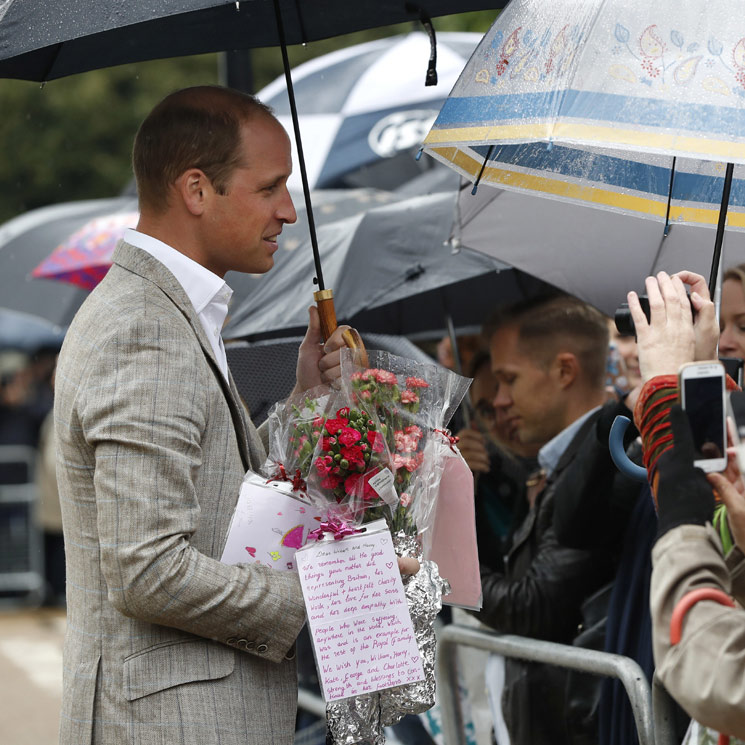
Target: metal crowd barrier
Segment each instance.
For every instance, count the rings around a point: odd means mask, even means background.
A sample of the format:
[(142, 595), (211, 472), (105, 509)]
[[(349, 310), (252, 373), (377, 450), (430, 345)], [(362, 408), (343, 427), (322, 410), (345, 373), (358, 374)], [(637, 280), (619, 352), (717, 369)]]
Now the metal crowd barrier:
[[(655, 676), (651, 689), (644, 673), (637, 663), (628, 657), (513, 635), (504, 635), (451, 623), (438, 632), (437, 667), (438, 701), (441, 709), (444, 745), (466, 745), (465, 730), (458, 691), (457, 646), (466, 646), (524, 660), (552, 664), (585, 672), (619, 679), (627, 692), (635, 719), (640, 745), (678, 745), (673, 725), (673, 699)], [(316, 694), (301, 688), (298, 695), (298, 707), (325, 719), (325, 702)]]
[[(552, 664), (585, 672), (617, 678), (622, 682), (629, 698), (637, 727), (639, 745), (667, 745), (673, 742), (670, 726), (669, 707), (665, 709), (665, 719), (659, 723), (663, 731), (657, 732), (653, 714), (650, 686), (643, 671), (635, 661), (624, 656), (512, 635), (503, 635), (454, 624), (444, 627), (438, 637), (437, 666), (439, 694), (438, 699), (441, 711), (445, 745), (465, 745), (466, 740), (457, 682), (457, 645), (465, 646), (529, 661)], [(662, 702), (667, 693), (658, 683), (655, 693), (656, 701)]]

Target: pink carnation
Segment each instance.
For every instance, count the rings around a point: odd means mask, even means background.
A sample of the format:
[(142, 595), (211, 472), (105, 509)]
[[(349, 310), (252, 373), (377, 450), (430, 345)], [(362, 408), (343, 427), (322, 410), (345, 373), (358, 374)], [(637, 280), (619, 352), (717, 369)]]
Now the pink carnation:
[(406, 386), (410, 388), (428, 388), (429, 384), (424, 380), (420, 378), (414, 377), (406, 377)]
[(337, 417), (348, 419), (350, 414), (350, 408), (348, 407), (341, 407), (337, 412)]
[(401, 402), (404, 404), (414, 404), (419, 402), (419, 398), (418, 394), (414, 391), (406, 389), (401, 394)]
[(409, 493), (405, 492), (400, 495), (400, 504), (405, 508), (409, 507), (414, 499)]

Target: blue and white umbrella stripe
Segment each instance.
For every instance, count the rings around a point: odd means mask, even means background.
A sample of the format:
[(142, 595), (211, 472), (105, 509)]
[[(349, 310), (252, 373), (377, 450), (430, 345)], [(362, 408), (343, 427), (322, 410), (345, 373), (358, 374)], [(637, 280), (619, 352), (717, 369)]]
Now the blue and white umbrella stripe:
[[(421, 144), (443, 103), (481, 37), (473, 33), (442, 33), (437, 36), (437, 63), (438, 85), (424, 86), (430, 51), (430, 38), (420, 31), (406, 35), (389, 37), (351, 47), (319, 57), (293, 69), (293, 82), (310, 188), (325, 188), (343, 185), (344, 176), (364, 166), (407, 152), (414, 152)], [(289, 133), (293, 132), (284, 76), (262, 89), (256, 96), (272, 108)], [(301, 190), (300, 174), (296, 169), (288, 183), (293, 191)]]

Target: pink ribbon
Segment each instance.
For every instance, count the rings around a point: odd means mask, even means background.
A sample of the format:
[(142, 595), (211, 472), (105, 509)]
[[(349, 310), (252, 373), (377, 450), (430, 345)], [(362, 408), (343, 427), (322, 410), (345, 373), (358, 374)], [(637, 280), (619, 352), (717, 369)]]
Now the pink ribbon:
[(450, 448), (453, 452), (457, 452), (456, 451), (454, 446), (458, 443), (460, 438), (456, 436), (452, 436), (449, 430), (445, 429), (435, 429), (434, 431), (441, 434), (450, 442)]
[(302, 478), (300, 468), (296, 469), (293, 479), (289, 477), (284, 466), (280, 463), (277, 471), (273, 476), (268, 479), (266, 483), (270, 483), (272, 481), (285, 481), (291, 483), (293, 491), (307, 491), (307, 484)]
[(322, 521), (319, 527), (312, 531), (308, 535), (308, 539), (321, 540), (326, 533), (333, 535), (334, 540), (340, 540), (346, 537), (359, 533), (365, 532), (366, 528), (356, 528), (335, 517), (331, 517), (326, 521)]

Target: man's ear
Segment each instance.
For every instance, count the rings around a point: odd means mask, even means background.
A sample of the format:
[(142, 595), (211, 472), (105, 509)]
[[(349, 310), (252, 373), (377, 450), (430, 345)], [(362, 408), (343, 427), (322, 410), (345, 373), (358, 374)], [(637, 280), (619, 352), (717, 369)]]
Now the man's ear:
[(174, 185), (176, 191), (187, 210), (192, 214), (196, 216), (201, 215), (204, 211), (206, 203), (212, 192), (212, 186), (210, 181), (200, 169), (193, 168), (186, 171), (179, 176)]
[(580, 371), (580, 366), (577, 358), (572, 352), (560, 352), (556, 357), (553, 364), (555, 376), (558, 383), (561, 388), (567, 388), (579, 377)]

